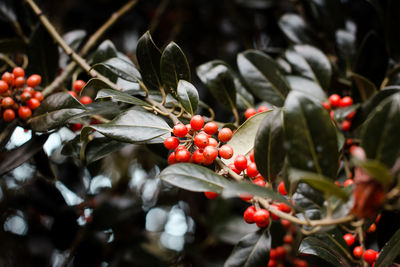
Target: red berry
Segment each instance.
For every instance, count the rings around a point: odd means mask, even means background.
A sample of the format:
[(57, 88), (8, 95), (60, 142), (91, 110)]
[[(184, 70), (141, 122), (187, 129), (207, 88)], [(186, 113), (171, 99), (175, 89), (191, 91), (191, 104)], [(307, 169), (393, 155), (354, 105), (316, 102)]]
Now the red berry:
[(209, 199), (214, 199), (218, 197), (219, 195), (220, 194), (213, 192), (209, 191), (205, 191), (207, 192), (204, 192), (205, 196)]
[(267, 267), (276, 267), (277, 265), (275, 260), (271, 258), (270, 258), (268, 262)]
[(251, 206), (247, 208), (244, 213), (243, 216), (246, 223), (250, 224), (254, 223), (254, 214), (256, 211), (255, 207), (253, 206)]
[(239, 196), (243, 201), (247, 202), (253, 199), (254, 196), (250, 194), (241, 193), (240, 195), (239, 193)]
[(308, 263), (304, 260), (299, 259), (295, 259), (294, 262), (294, 267), (308, 267)]
[(326, 110), (330, 111), (331, 107), (329, 102), (328, 101), (324, 101), (323, 103), (322, 101), (322, 105)]
[(204, 120), (202, 116), (200, 115), (196, 115), (192, 117), (190, 121), (191, 128), (196, 131), (200, 131), (203, 127), (204, 123)]
[(80, 98), (80, 102), (84, 105), (86, 105), (92, 103), (92, 98), (88, 96), (83, 96)]
[(6, 73), (3, 73), (2, 78), (3, 81), (5, 82), (9, 85), (13, 85), (14, 81), (14, 75), (8, 72), (4, 72)]
[(333, 94), (329, 97), (329, 101), (332, 107), (338, 107), (340, 106), (340, 102), (341, 98), (338, 94)]
[(25, 106), (21, 106), (18, 110), (18, 114), (19, 118), (23, 119), (21, 120), (26, 120), (31, 117), (32, 113), (31, 109), (30, 108)]
[(14, 83), (15, 83), (15, 87), (23, 87), (25, 84), (25, 78), (23, 77), (16, 77)]
[(230, 159), (233, 155), (233, 150), (231, 146), (227, 145), (224, 145), (219, 148), (219, 153), (220, 157), (226, 159)]
[(6, 109), (7, 108), (9, 108), (13, 106), (15, 102), (13, 99), (14, 98), (9, 97), (5, 97), (5, 99), (4, 97), (1, 103), (1, 106)]
[(372, 264), (376, 259), (376, 254), (377, 252), (371, 249), (369, 249), (365, 251), (363, 256), (364, 260), (370, 264)]
[(250, 154), (249, 155), (250, 160), (251, 162), (255, 162), (254, 157), (254, 150), (251, 150)]
[(218, 141), (215, 139), (211, 137), (207, 140), (209, 140), (209, 144), (207, 145), (217, 147), (218, 145)]
[(375, 224), (378, 224), (381, 218), (381, 214), (378, 214), (375, 221)]
[(215, 135), (213, 134), (217, 133), (218, 129), (218, 125), (217, 123), (212, 121), (213, 122), (209, 122), (204, 125), (204, 130), (207, 134), (211, 135)]
[(235, 157), (234, 162), (235, 167), (239, 170), (242, 171), (247, 168), (247, 160), (245, 156), (243, 155), (239, 155)]
[(345, 234), (343, 237), (343, 238), (348, 245), (348, 246), (352, 246), (353, 245), (355, 241), (355, 237), (351, 234)]
[[(272, 212), (271, 213), (271, 218), (274, 220), (279, 220), (280, 218), (280, 217), (276, 215)], [(279, 210), (279, 206), (275, 205), (276, 204), (271, 204), (270, 207), (272, 207), (278, 210)]]
[(277, 258), (277, 253), (276, 249), (272, 248), (270, 250), (270, 259), (276, 260)]
[(207, 134), (203, 133), (201, 133), (197, 134), (194, 138), (194, 141), (195, 145), (199, 148), (204, 148), (208, 145), (209, 139), (208, 141), (209, 136), (208, 138)]
[(80, 123), (72, 123), (74, 124), (70, 124), (69, 128), (73, 131), (75, 132), (80, 130), (81, 129), (83, 125)]
[(350, 112), (346, 117), (346, 119), (350, 120), (355, 116), (356, 112), (354, 111)]
[(244, 115), (245, 114), (246, 119), (248, 119), (253, 116), (257, 113), (255, 109), (253, 108), (249, 108), (245, 111)]
[(340, 104), (339, 102), (340, 107), (347, 107), (352, 105), (353, 103), (353, 99), (351, 98), (352, 97), (346, 96), (341, 99), (340, 100)]
[(164, 145), (168, 150), (172, 150), (177, 148), (178, 147), (180, 142), (178, 138), (170, 136), (171, 137), (166, 138), (164, 141)]
[(284, 203), (280, 203), (279, 206), (279, 210), (283, 212), (288, 213), (291, 211), (291, 207), (288, 205)]
[(218, 139), (222, 142), (228, 142), (232, 137), (233, 133), (231, 129), (227, 128), (223, 128), (219, 131), (218, 135)]
[(182, 137), (186, 136), (187, 132), (188, 134), (188, 128), (183, 124), (180, 123), (176, 124), (173, 128), (173, 134), (178, 137)]
[(78, 93), (82, 91), (82, 90), (86, 84), (86, 82), (82, 80), (76, 80), (73, 85), (73, 89), (77, 92), (78, 92)]
[(10, 122), (14, 120), (15, 118), (15, 114), (14, 110), (10, 109), (5, 109), (3, 113), (3, 120), (6, 122)]
[(269, 223), (269, 219), (270, 215), (268, 211), (264, 209), (259, 209), (254, 213), (253, 218), (254, 222), (256, 223), (258, 227), (262, 228), (267, 226)]
[(349, 131), (351, 127), (351, 122), (347, 120), (343, 120), (345, 121), (342, 121), (341, 128), (343, 131)]
[(185, 162), (189, 161), (191, 156), (189, 151), (185, 148), (183, 149), (182, 149), (175, 151), (175, 155), (176, 161), (181, 162)]
[(293, 236), (290, 234), (288, 234), (283, 237), (283, 242), (287, 244), (292, 244), (294, 240), (293, 241)]
[(1, 80), (0, 81), (0, 94), (2, 94), (6, 93), (9, 88), (9, 86), (5, 81)]
[(248, 176), (251, 177), (256, 177), (259, 173), (257, 169), (256, 164), (253, 162), (252, 162), (247, 166), (246, 171)]
[(262, 112), (267, 111), (270, 109), (266, 106), (262, 106), (264, 105), (260, 106), (259, 106), (257, 110), (257, 113), (261, 113)]
[(263, 187), (265, 187), (266, 183), (264, 179), (259, 177), (260, 178), (257, 178), (252, 181), (253, 183), (253, 184)]
[(32, 94), (30, 92), (26, 91), (22, 93), (21, 96), (21, 101), (23, 102), (27, 102), (30, 98), (31, 100)]
[(33, 98), (34, 98), (40, 101), (41, 102), (44, 98), (43, 94), (41, 92), (37, 91), (36, 90), (33, 94)]
[(30, 76), (27, 80), (27, 85), (30, 87), (34, 88), (40, 84), (42, 80), (41, 76), (37, 74), (34, 74)]
[(363, 250), (361, 246), (356, 246), (353, 250), (353, 255), (357, 258), (361, 258), (363, 254)]
[(75, 98), (77, 98), (77, 96), (76, 92), (72, 91), (68, 91), (69, 94)]
[(175, 163), (176, 163), (175, 154), (175, 152), (173, 152), (169, 155), (168, 159), (168, 163), (171, 165)]
[(284, 219), (280, 219), (282, 220), (280, 221), (282, 226), (286, 229), (288, 229), (291, 225), (290, 221)]
[(372, 233), (376, 231), (376, 224), (374, 223), (373, 222), (367, 230), (367, 233)]
[(204, 149), (203, 156), (204, 154), (205, 159), (214, 161), (218, 155), (218, 149), (216, 147), (208, 145)]
[(277, 259), (283, 259), (285, 257), (286, 253), (286, 251), (284, 247), (282, 246), (278, 246), (277, 248), (276, 246)]
[(278, 186), (278, 190), (281, 195), (287, 195), (287, 193), (284, 182), (282, 182), (284, 181), (280, 182)]
[(32, 98), (27, 101), (27, 106), (32, 110), (33, 110), (37, 109), (40, 105), (40, 101), (35, 98)]
[(24, 77), (25, 75), (24, 69), (20, 67), (15, 67), (13, 70), (13, 74), (15, 78), (20, 77)]
[(351, 185), (355, 182), (351, 179), (347, 179), (344, 183), (345, 188), (346, 187)]
[(196, 149), (192, 155), (192, 159), (195, 163), (199, 164), (204, 163), (206, 159), (203, 153), (204, 152), (203, 149)]
[(233, 170), (236, 174), (240, 174), (241, 172), (241, 171), (237, 169), (233, 163), (232, 163), (228, 165), (229, 168)]

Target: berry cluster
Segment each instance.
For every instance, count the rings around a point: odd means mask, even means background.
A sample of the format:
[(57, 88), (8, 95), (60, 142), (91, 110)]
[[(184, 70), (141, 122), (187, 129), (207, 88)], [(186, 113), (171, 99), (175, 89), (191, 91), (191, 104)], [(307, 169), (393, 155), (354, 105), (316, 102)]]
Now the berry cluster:
[(30, 76), (26, 79), (24, 69), (20, 67), (15, 67), (12, 72), (3, 72), (0, 82), (0, 112), (2, 115), (2, 119), (6, 122), (11, 122), (15, 119), (17, 114), (20, 119), (24, 121), (30, 118), (33, 110), (37, 109), (44, 97), (40, 91), (36, 91), (33, 89), (40, 85), (42, 79), (40, 75), (34, 74)]
[(73, 90), (68, 91), (69, 94), (78, 99), (79, 99), (80, 102), (85, 105), (92, 103), (92, 98), (89, 96), (79, 96), (78, 98), (78, 95), (86, 85), (86, 82), (82, 80), (76, 80), (73, 84)]
[[(349, 107), (353, 104), (353, 100), (350, 96), (346, 96), (342, 98), (337, 94), (333, 94), (329, 96), (329, 101), (326, 101), (322, 103), (323, 107), (329, 111), (330, 111), (330, 115), (333, 120), (334, 109), (341, 108)], [(340, 127), (341, 127), (342, 131), (349, 131), (351, 127), (351, 121), (354, 116), (355, 116), (355, 112), (354, 111), (349, 113), (346, 117), (341, 123)]]
[(262, 112), (267, 111), (269, 110), (267, 106), (260, 105), (262, 106), (259, 106), (257, 110), (253, 108), (249, 108), (246, 110), (244, 114), (246, 119), (248, 119), (258, 113)]

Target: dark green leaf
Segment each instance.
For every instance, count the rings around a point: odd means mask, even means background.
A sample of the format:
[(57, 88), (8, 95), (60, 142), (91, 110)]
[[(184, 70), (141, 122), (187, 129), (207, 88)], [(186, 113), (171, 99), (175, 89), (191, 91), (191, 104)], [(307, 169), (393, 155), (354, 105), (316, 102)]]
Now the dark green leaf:
[(42, 79), (42, 85), (46, 85), (53, 81), (53, 80), (57, 74), (58, 68), (58, 63), (59, 54), (58, 47), (51, 36), (48, 32), (43, 26), (39, 26), (33, 33), (28, 45), (28, 50), (27, 48), (29, 63), (26, 72), (30, 74), (34, 74), (33, 73), (41, 75)]
[(327, 178), (322, 175), (310, 172), (303, 171), (296, 169), (289, 169), (289, 177), (292, 182), (297, 182), (301, 181), (307, 183), (312, 187), (322, 192), (326, 195), (331, 196), (335, 196), (345, 201), (347, 201), (349, 197), (349, 194), (341, 188), (337, 187), (331, 179)]
[(123, 92), (117, 90), (109, 89), (102, 89), (97, 93), (96, 100), (101, 99), (109, 99), (109, 98), (115, 101), (120, 102), (126, 103), (134, 105), (145, 106), (152, 107), (148, 103), (140, 99)]
[(293, 76), (289, 75), (291, 76), (286, 76), (286, 78), (292, 90), (301, 92), (311, 97), (315, 98), (316, 101), (321, 102), (325, 101), (327, 97), (325, 93), (321, 87), (316, 83), (308, 79), (298, 76)]
[(256, 232), (250, 234), (243, 237), (235, 247), (230, 255), (224, 264), (224, 267), (264, 267), (269, 260), (269, 254), (271, 246), (271, 237), (267, 228), (265, 229), (261, 229)]
[(44, 99), (39, 108), (35, 111), (34, 115), (28, 122), (31, 126), (32, 130), (41, 132), (50, 130), (56, 128), (65, 124), (68, 120), (73, 118), (85, 112), (86, 108), (75, 98), (70, 95), (69, 93), (59, 93), (53, 94)]
[(237, 58), (237, 62), (240, 72), (253, 94), (262, 100), (277, 106), (282, 106), (287, 95), (290, 90), (290, 88), (285, 78), (280, 71), (276, 62), (271, 58), (262, 52), (255, 50), (248, 50), (239, 54)]
[(352, 266), (346, 258), (340, 253), (338, 248), (330, 243), (329, 244), (316, 237), (310, 236), (304, 239), (301, 243), (299, 249), (299, 253), (314, 255), (318, 257), (323, 259), (334, 266), (352, 267)]
[(198, 107), (199, 101), (199, 96), (197, 90), (191, 83), (184, 80), (180, 80), (178, 83), (177, 90), (178, 98), (180, 102), (186, 111), (192, 115), (196, 113)]
[(283, 166), (285, 156), (284, 143), (283, 122), (282, 118), (283, 114), (281, 109), (277, 109), (267, 114), (261, 122), (254, 141), (254, 158), (258, 170), (263, 177), (270, 179), (274, 179), (280, 172)]
[(172, 41), (164, 50), (161, 56), (160, 66), (161, 72), (161, 78), (166, 90), (172, 94), (176, 98), (178, 98), (177, 89), (178, 84), (179, 80), (185, 80), (190, 82), (191, 78), (190, 72), (190, 68), (188, 63), (186, 57), (183, 52), (177, 44)]
[(136, 54), (137, 58), (140, 68), (144, 83), (148, 86), (150, 90), (159, 90), (162, 84), (161, 79), (160, 68), (161, 52), (155, 44), (152, 39), (148, 30), (138, 41), (137, 45)]
[(350, 70), (356, 54), (356, 39), (355, 32), (344, 30), (339, 30), (337, 31), (336, 32), (336, 41), (337, 53), (339, 60), (338, 64), (340, 65), (344, 73), (346, 74), (346, 72)]
[(312, 44), (314, 38), (313, 34), (302, 17), (296, 14), (284, 14), (279, 20), (278, 24), (280, 28), (284, 33), (289, 40), (293, 42), (298, 44), (307, 43)]
[(166, 137), (170, 136), (171, 129), (163, 119), (149, 112), (132, 109), (125, 111), (108, 123), (86, 126), (81, 130), (81, 138), (84, 139), (93, 129), (105, 136), (122, 142), (133, 143), (162, 143)]
[(251, 151), (253, 149), (257, 131), (262, 122), (264, 118), (270, 115), (271, 111), (267, 111), (265, 112), (259, 113), (253, 116), (248, 119), (236, 130), (231, 139), (227, 144), (231, 146), (234, 151), (234, 156), (230, 159), (224, 159), (223, 162), (227, 165), (234, 162), (234, 158), (238, 155), (248, 155)]
[(17, 17), (15, 12), (13, 4), (13, 0), (4, 0), (0, 2), (0, 20), (2, 20), (8, 22), (13, 23), (17, 21)]
[(285, 113), (284, 117), (285, 135), (285, 146), (290, 165), (295, 168), (306, 170), (325, 175), (325, 176), (335, 180), (338, 167), (338, 163), (339, 157), (336, 130), (327, 111), (318, 103), (313, 101), (305, 95), (299, 92), (293, 91), (288, 96), (285, 103)]
[(324, 89), (328, 89), (330, 82), (332, 73), (332, 69), (328, 58), (324, 55), (322, 51), (312, 46), (308, 45), (297, 45), (293, 47), (295, 51), (304, 58), (309, 67), (310, 71), (309, 76), (313, 76), (313, 79)]
[(376, 267), (387, 267), (391, 266), (391, 265), (396, 258), (396, 257), (400, 255), (400, 229), (396, 231), (396, 232), (380, 251), (379, 256), (375, 264)]
[(89, 164), (98, 160), (106, 156), (111, 153), (119, 150), (127, 144), (123, 143), (107, 138), (95, 138), (95, 139), (89, 142), (86, 147), (85, 151), (85, 155), (86, 163)]
[(219, 64), (210, 68), (210, 64), (207, 63), (202, 65), (197, 68), (197, 73), (200, 79), (208, 88), (214, 97), (214, 98), (218, 100), (221, 105), (230, 110), (234, 109), (236, 105), (236, 90), (234, 80), (229, 69), (226, 65)]
[(361, 139), (361, 145), (365, 150), (368, 159), (374, 159), (383, 164), (389, 168), (393, 166), (396, 160), (400, 155), (400, 139), (396, 137), (400, 130), (400, 94), (393, 94), (380, 103), (370, 115), (366, 123), (363, 125)]
[(114, 57), (100, 63), (93, 65), (94, 70), (95, 69), (104, 68), (106, 69), (118, 77), (131, 82), (137, 82), (141, 77), (139, 72), (133, 64), (117, 57)]
[(373, 177), (374, 179), (378, 181), (384, 185), (388, 185), (393, 182), (393, 178), (388, 168), (379, 162), (375, 160), (360, 160), (356, 158), (351, 159), (356, 166), (360, 166), (364, 169), (365, 169), (367, 173)]
[(356, 104), (351, 106), (343, 108), (339, 108), (334, 111), (334, 115), (333, 115), (335, 120), (339, 122), (345, 120), (348, 115), (353, 112), (357, 112), (356, 111), (360, 106), (360, 104)]
[(18, 39), (4, 39), (0, 40), (0, 53), (8, 54), (15, 53), (25, 53), (27, 49), (27, 46), (22, 40)]
[(351, 73), (351, 76), (354, 81), (356, 86), (358, 90), (358, 92), (362, 101), (365, 101), (371, 97), (377, 90), (376, 86), (369, 80), (361, 75), (355, 73)]
[(85, 37), (86, 37), (87, 34), (85, 30), (72, 30), (63, 35), (63, 38), (66, 43), (74, 50), (77, 50)]
[(112, 58), (117, 57), (117, 51), (113, 43), (109, 40), (105, 40), (99, 45), (97, 49), (91, 57), (90, 64), (93, 65), (107, 60), (108, 59)]

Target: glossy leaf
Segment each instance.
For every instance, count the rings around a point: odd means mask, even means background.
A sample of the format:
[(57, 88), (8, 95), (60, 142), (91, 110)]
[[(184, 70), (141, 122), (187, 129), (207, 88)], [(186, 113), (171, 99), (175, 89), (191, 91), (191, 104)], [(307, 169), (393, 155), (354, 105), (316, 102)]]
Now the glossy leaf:
[(101, 68), (105, 68), (106, 69), (118, 77), (131, 82), (137, 82), (141, 77), (139, 72), (133, 64), (117, 57), (114, 57), (100, 63), (93, 65), (93, 68), (97, 69)]
[(91, 57), (89, 62), (92, 65), (96, 64), (118, 56), (117, 51), (113, 43), (109, 40), (106, 40), (101, 43)]
[(377, 91), (377, 87), (369, 80), (361, 75), (355, 73), (351, 73), (351, 76), (354, 81), (356, 86), (358, 90), (358, 92), (362, 101), (365, 101), (371, 97)]
[(287, 95), (290, 90), (290, 88), (283, 74), (281, 73), (277, 64), (274, 60), (262, 52), (255, 50), (248, 50), (238, 55), (237, 60), (238, 67), (242, 76), (252, 92), (260, 99), (277, 106), (282, 106)]
[(117, 151), (123, 148), (126, 144), (107, 138), (95, 138), (95, 139), (89, 142), (86, 147), (85, 152), (85, 156), (86, 164), (89, 164), (98, 160), (108, 155), (113, 152)]
[(199, 101), (199, 96), (197, 90), (191, 83), (184, 80), (180, 80), (178, 83), (177, 90), (178, 98), (180, 102), (186, 111), (192, 115), (196, 113), (198, 107)]
[(190, 68), (188, 63), (186, 57), (180, 47), (175, 43), (171, 41), (164, 50), (161, 56), (160, 63), (161, 73), (161, 78), (167, 92), (169, 92), (176, 98), (178, 98), (177, 88), (179, 80), (191, 81)]
[(334, 266), (352, 267), (352, 266), (346, 258), (340, 253), (338, 248), (329, 244), (325, 242), (319, 238), (311, 236), (304, 238), (301, 243), (299, 249), (299, 253), (314, 255), (318, 257), (323, 259)]
[(86, 108), (75, 98), (70, 95), (69, 93), (59, 93), (53, 94), (44, 99), (39, 108), (35, 111), (34, 115), (28, 122), (31, 126), (32, 130), (40, 132), (47, 131), (56, 128), (65, 124), (69, 120), (85, 112)]
[(261, 124), (264, 118), (270, 115), (271, 111), (265, 111), (267, 112), (258, 113), (248, 119), (236, 130), (231, 139), (226, 143), (233, 148), (234, 154), (231, 159), (223, 159), (223, 162), (227, 165), (234, 162), (234, 158), (238, 155), (248, 155), (253, 148), (258, 128)]
[(300, 16), (296, 14), (284, 14), (279, 20), (278, 24), (280, 28), (284, 33), (288, 39), (294, 43), (302, 44), (303, 43), (307, 43), (311, 44), (314, 42), (313, 39), (313, 35), (311, 31), (306, 23), (301, 16)]
[(271, 237), (267, 228), (261, 229), (256, 232), (247, 235), (240, 240), (233, 250), (231, 254), (228, 258), (224, 264), (224, 267), (260, 267), (264, 267), (269, 260), (269, 254), (271, 246)]
[(93, 130), (97, 131), (105, 136), (122, 142), (133, 143), (162, 143), (166, 137), (170, 136), (170, 132), (171, 130), (167, 123), (161, 118), (151, 113), (145, 111), (130, 109), (125, 111), (108, 123), (86, 126), (81, 130), (81, 138), (83, 139)]
[(380, 103), (370, 115), (367, 122), (364, 125), (362, 129), (361, 144), (365, 151), (368, 159), (374, 159), (383, 164), (389, 168), (393, 166), (396, 160), (400, 155), (400, 140), (396, 137), (400, 131), (400, 94), (393, 94)]
[(297, 182), (301, 181), (307, 183), (312, 187), (322, 192), (326, 195), (331, 196), (335, 196), (345, 201), (347, 201), (349, 197), (349, 194), (341, 188), (337, 187), (332, 180), (322, 175), (310, 172), (307, 172), (295, 169), (289, 169), (289, 179), (293, 182)]
[(1, 20), (7, 21), (8, 22), (13, 23), (17, 21), (17, 16), (14, 9), (13, 2), (12, 0), (5, 0), (0, 2), (0, 14)]
[(138, 41), (136, 50), (136, 54), (140, 69), (143, 79), (144, 83), (148, 86), (150, 90), (159, 90), (162, 84), (161, 79), (160, 68), (161, 52), (155, 44), (152, 39), (148, 30)]
[(375, 160), (367, 160), (363, 161), (356, 158), (351, 159), (356, 166), (360, 166), (364, 169), (365, 169), (367, 173), (373, 177), (374, 179), (378, 181), (384, 185), (389, 185), (392, 181), (393, 183), (393, 178), (388, 168), (379, 162)]
[(337, 53), (339, 60), (338, 64), (342, 67), (344, 73), (348, 72), (351, 69), (353, 61), (355, 57), (356, 53), (356, 39), (355, 32), (347, 30), (343, 30), (341, 29), (336, 31), (335, 35), (337, 51)]
[(339, 160), (336, 130), (327, 111), (319, 103), (312, 100), (305, 95), (293, 90), (288, 96), (285, 103), (284, 125), (285, 129), (285, 146), (290, 166), (299, 169), (313, 172), (324, 175), (335, 180)]
[(130, 95), (124, 92), (119, 91), (111, 89), (102, 89), (97, 93), (96, 100), (101, 99), (111, 99), (118, 102), (128, 103), (129, 104), (143, 106), (151, 107), (151, 105), (144, 101), (136, 97)]
[(262, 176), (269, 179), (274, 179), (280, 172), (283, 166), (285, 156), (284, 143), (283, 122), (282, 118), (283, 114), (281, 109), (275, 109), (263, 118), (258, 128), (254, 142), (254, 157), (257, 169)]
[(207, 63), (202, 65), (197, 68), (197, 73), (200, 79), (207, 87), (210, 91), (214, 98), (224, 107), (229, 110), (235, 109), (236, 105), (236, 90), (234, 80), (229, 69), (226, 65), (219, 64), (211, 68)]
[(386, 267), (391, 266), (391, 265), (395, 259), (399, 256), (400, 252), (400, 229), (398, 229), (391, 238), (380, 251), (379, 256), (375, 263), (375, 267)]
[(340, 122), (346, 119), (346, 118), (350, 113), (354, 112), (358, 111), (357, 110), (360, 106), (360, 104), (356, 104), (348, 107), (340, 108), (339, 108), (335, 110), (333, 116), (336, 121)]
[(305, 78), (299, 76), (295, 76), (289, 75), (290, 76), (286, 76), (286, 78), (290, 86), (291, 90), (301, 92), (313, 98), (317, 101), (322, 103), (327, 98), (326, 94), (320, 86), (315, 82)]

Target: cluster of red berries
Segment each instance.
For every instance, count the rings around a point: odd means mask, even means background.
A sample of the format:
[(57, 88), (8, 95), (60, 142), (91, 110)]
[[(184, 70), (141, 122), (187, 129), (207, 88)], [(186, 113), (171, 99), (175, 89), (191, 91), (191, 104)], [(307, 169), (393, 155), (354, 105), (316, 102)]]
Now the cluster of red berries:
[(0, 82), (0, 112), (2, 115), (2, 119), (6, 122), (10, 122), (15, 119), (17, 114), (20, 119), (24, 121), (28, 119), (32, 116), (32, 111), (38, 108), (44, 97), (40, 91), (36, 91), (33, 89), (40, 85), (42, 79), (40, 75), (36, 74), (31, 75), (26, 80), (24, 68), (19, 67), (15, 67), (12, 72), (3, 72)]
[(267, 106), (260, 105), (262, 106), (259, 106), (257, 110), (253, 108), (249, 108), (246, 110), (244, 114), (246, 119), (248, 119), (258, 113), (262, 112), (267, 111), (269, 110)]
[[(290, 267), (291, 266), (296, 267), (308, 267), (308, 263), (304, 260), (297, 258), (286, 258), (289, 256), (286, 250), (285, 246), (278, 246), (275, 248), (271, 248), (270, 250), (270, 254), (269, 261), (267, 265), (267, 267), (283, 267), (285, 266), (283, 262), (285, 261), (285, 259), (291, 263)], [(284, 239), (284, 243), (289, 244), (293, 243), (293, 237), (289, 234), (282, 239)], [(292, 239), (291, 238), (292, 242), (290, 243), (285, 242), (285, 240), (289, 235)]]
[[(358, 245), (353, 248), (353, 253), (354, 257), (359, 259), (363, 258), (365, 262), (366, 262), (374, 266), (375, 262), (378, 258), (379, 254), (380, 253), (376, 251), (371, 249), (364, 250), (361, 246)], [(356, 237), (352, 234), (344, 234), (343, 238), (350, 248), (354, 245), (356, 241)], [(373, 222), (367, 231), (367, 233), (371, 233), (376, 231), (376, 225), (379, 221), (380, 219), (380, 215), (378, 215), (374, 223)]]
[(78, 98), (78, 95), (86, 85), (86, 82), (82, 80), (76, 80), (73, 84), (73, 90), (68, 91), (69, 94), (78, 99), (84, 105), (86, 105), (92, 103), (92, 98), (89, 96), (79, 96)]
[[(353, 99), (349, 96), (341, 97), (337, 94), (333, 94), (329, 96), (329, 101), (326, 101), (322, 103), (323, 107), (329, 111), (330, 111), (330, 115), (333, 120), (334, 109), (338, 108), (344, 108), (353, 105)], [(354, 116), (355, 116), (355, 112), (354, 111), (350, 113), (349, 113), (343, 121), (342, 121), (340, 126), (343, 131), (349, 131), (351, 127), (351, 121)]]

